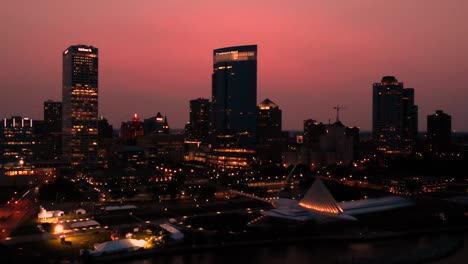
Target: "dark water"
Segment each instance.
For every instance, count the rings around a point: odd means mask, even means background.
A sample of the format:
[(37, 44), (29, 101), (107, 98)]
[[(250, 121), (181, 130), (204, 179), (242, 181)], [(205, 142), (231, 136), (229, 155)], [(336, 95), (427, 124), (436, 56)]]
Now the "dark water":
[[(197, 263), (210, 264), (220, 264), (235, 263), (239, 264), (254, 263), (265, 263), (272, 264), (291, 263), (296, 264), (325, 263), (337, 263), (354, 259), (390, 258), (394, 256), (408, 255), (417, 250), (423, 250), (428, 249), (440, 242), (440, 237), (436, 237), (424, 236), (426, 237), (398, 239), (383, 241), (352, 243), (329, 243), (305, 242), (298, 244), (273, 245), (263, 246), (241, 247), (226, 249), (215, 250), (193, 253), (169, 255), (165, 256), (154, 256), (150, 258), (129, 261), (125, 263), (138, 264), (168, 263), (171, 264), (193, 264)], [(435, 263), (468, 263), (467, 257), (468, 253), (467, 243), (465, 242), (462, 249), (454, 255)], [(468, 236), (464, 236), (466, 242)]]

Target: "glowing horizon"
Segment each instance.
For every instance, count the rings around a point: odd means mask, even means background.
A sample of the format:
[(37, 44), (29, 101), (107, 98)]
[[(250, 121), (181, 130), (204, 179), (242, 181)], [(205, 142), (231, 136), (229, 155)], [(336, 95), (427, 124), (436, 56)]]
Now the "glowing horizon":
[(17, 0), (5, 3), (0, 16), (0, 29), (6, 33), (0, 54), (3, 59), (0, 68), (4, 99), (0, 107), (1, 118), (19, 115), (42, 119), (43, 102), (49, 99), (61, 101), (62, 55), (70, 45), (84, 44), (99, 48), (99, 116), (105, 116), (116, 129), (135, 112), (142, 118), (149, 118), (159, 112), (168, 117), (171, 128), (182, 128), (189, 118), (189, 100), (200, 97), (211, 98), (211, 76), (213, 64), (213, 50), (223, 47), (258, 44), (258, 104), (268, 97), (283, 110), (283, 130), (301, 130), (305, 119), (313, 119), (324, 123), (335, 120), (335, 105), (345, 106), (339, 117), (345, 125), (360, 127), (364, 131), (370, 131), (372, 123), (372, 84), (388, 74), (394, 76), (408, 88), (415, 88), (415, 102), (419, 107), (419, 131), (426, 131), (426, 116), (440, 109), (452, 116), (452, 128), (458, 131), (468, 131), (468, 110), (465, 106), (468, 78), (468, 30), (466, 13), (468, 2), (461, 0), (444, 1), (398, 0), (392, 2), (371, 0), (353, 1), (320, 1), (300, 0), (286, 4), (278, 0), (240, 1), (233, 3), (214, 1), (157, 1), (143, 0), (137, 5), (126, 0), (103, 1), (84, 0), (70, 8), (70, 3), (50, 0), (38, 1)]

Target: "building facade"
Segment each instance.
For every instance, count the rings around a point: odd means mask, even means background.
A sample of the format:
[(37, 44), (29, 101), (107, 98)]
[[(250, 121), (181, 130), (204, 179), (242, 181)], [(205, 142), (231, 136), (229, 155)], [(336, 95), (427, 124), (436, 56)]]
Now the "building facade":
[(416, 142), (418, 115), (418, 109), (414, 102), (414, 89), (407, 88), (393, 76), (384, 76), (380, 83), (374, 83), (373, 88), (373, 138), (379, 151), (384, 154), (389, 155), (405, 155), (411, 152)]
[(120, 138), (127, 143), (135, 143), (136, 138), (144, 135), (144, 131), (143, 122), (141, 122), (137, 114), (135, 113), (131, 121), (123, 122), (122, 122), (120, 130)]
[(222, 48), (214, 50), (213, 55), (212, 96), (212, 114), (214, 135), (238, 134), (242, 134), (255, 140), (257, 109), (257, 46), (255, 45)]
[(147, 119), (144, 119), (144, 133), (145, 135), (158, 134), (169, 134), (169, 126), (167, 121), (167, 117), (163, 117), (159, 111), (154, 117), (151, 117)]
[(258, 105), (257, 120), (257, 128), (256, 132), (257, 140), (257, 156), (259, 161), (263, 163), (267, 162), (276, 163), (281, 163), (281, 156), (284, 143), (282, 139), (282, 112), (278, 105), (267, 98)]
[(4, 164), (7, 163), (22, 164), (31, 162), (34, 158), (33, 153), (34, 155), (33, 149), (35, 142), (33, 131), (33, 120), (29, 118), (24, 118), (20, 116), (14, 116), (10, 118), (4, 118), (2, 123), (0, 125), (0, 149), (1, 151), (0, 162)]
[(209, 134), (210, 122), (211, 104), (208, 99), (200, 98), (190, 101), (190, 110), (189, 123), (186, 129), (187, 132), (186, 139), (192, 141), (196, 141), (204, 143), (207, 143)]
[(97, 162), (98, 134), (98, 49), (92, 46), (80, 45), (70, 46), (70, 47), (63, 52), (63, 86), (62, 93), (63, 113), (62, 117), (63, 147), (63, 155), (65, 160), (70, 162), (73, 168), (83, 165), (93, 165)]
[(39, 126), (35, 125), (35, 134), (38, 138), (36, 143), (40, 151), (37, 152), (39, 159), (44, 160), (59, 160), (62, 155), (62, 102), (58, 102), (50, 100), (44, 102), (43, 121), (43, 127), (42, 131), (38, 131)]
[(433, 115), (427, 115), (427, 139), (428, 143), (429, 151), (434, 152), (444, 151), (448, 150), (451, 144), (452, 131), (451, 130), (451, 116), (441, 110), (437, 110)]

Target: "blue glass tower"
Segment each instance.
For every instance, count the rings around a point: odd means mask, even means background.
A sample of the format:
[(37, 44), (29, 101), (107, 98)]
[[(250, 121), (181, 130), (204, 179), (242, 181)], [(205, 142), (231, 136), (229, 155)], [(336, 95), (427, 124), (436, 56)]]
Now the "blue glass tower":
[(215, 135), (234, 135), (238, 134), (247, 135), (252, 138), (255, 138), (257, 107), (257, 45), (249, 45), (247, 46), (239, 46), (216, 49), (213, 53), (212, 95), (212, 124)]

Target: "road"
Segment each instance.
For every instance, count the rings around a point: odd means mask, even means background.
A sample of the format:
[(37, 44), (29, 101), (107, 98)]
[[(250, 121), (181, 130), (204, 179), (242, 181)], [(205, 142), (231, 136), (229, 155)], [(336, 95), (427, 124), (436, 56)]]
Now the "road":
[(34, 187), (25, 192), (21, 198), (14, 203), (9, 204), (6, 206), (1, 208), (2, 212), (1, 215), (9, 215), (0, 221), (0, 231), (1, 229), (0, 237), (0, 241), (7, 239), (16, 228), (20, 225), (27, 219), (35, 214), (38, 210), (36, 205), (35, 200), (38, 194), (37, 189)]

